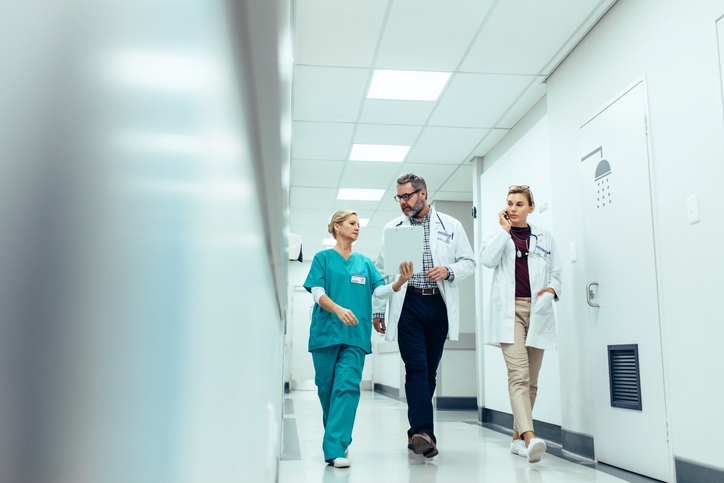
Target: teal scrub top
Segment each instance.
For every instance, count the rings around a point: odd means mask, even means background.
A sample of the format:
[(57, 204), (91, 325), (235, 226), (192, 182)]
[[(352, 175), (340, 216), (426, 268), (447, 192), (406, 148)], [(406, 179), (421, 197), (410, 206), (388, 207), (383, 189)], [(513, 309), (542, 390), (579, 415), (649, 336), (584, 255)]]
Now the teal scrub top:
[(371, 353), (372, 309), (372, 294), (378, 286), (384, 285), (384, 279), (369, 258), (354, 252), (347, 261), (335, 249), (328, 249), (316, 253), (304, 286), (309, 293), (313, 287), (318, 286), (324, 288), (326, 295), (337, 304), (352, 311), (358, 320), (358, 324), (354, 326), (345, 325), (334, 313), (329, 312), (316, 303), (313, 310), (308, 347), (309, 351), (341, 344), (359, 347), (367, 354)]

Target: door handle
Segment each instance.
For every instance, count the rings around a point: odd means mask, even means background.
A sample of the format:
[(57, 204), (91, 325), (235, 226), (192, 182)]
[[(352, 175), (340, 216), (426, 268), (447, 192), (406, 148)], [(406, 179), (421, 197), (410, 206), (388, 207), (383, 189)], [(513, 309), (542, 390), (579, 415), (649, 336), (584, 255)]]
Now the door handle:
[(587, 284), (586, 289), (586, 300), (589, 306), (594, 307), (600, 307), (600, 305), (596, 303), (593, 302), (594, 296), (595, 298), (595, 293), (592, 288), (594, 285), (598, 288), (599, 283), (594, 281)]

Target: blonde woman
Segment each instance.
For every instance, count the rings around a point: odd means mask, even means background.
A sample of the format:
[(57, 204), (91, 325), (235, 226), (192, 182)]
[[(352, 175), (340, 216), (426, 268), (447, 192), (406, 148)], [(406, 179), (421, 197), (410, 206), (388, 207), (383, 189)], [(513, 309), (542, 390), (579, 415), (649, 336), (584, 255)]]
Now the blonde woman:
[(525, 457), (532, 463), (539, 462), (546, 450), (546, 443), (534, 433), (532, 414), (538, 388), (538, 378), (545, 349), (557, 349), (556, 323), (552, 303), (557, 301), (561, 290), (561, 269), (560, 258), (551, 232), (527, 223), (528, 216), (536, 209), (531, 187), (522, 185), (509, 187), (505, 208), (498, 213), (498, 226), (486, 235), (481, 245), (480, 260), (483, 265), (494, 270), (486, 320), (486, 344), (501, 347), (507, 368), (509, 397), (514, 420), (514, 433), (510, 449), (512, 453)]
[(365, 356), (371, 352), (372, 308), (372, 296), (387, 298), (393, 291), (397, 292), (412, 275), (412, 263), (403, 263), (400, 267), (400, 277), (393, 283), (385, 285), (383, 278), (368, 257), (353, 252), (352, 244), (359, 236), (360, 226), (357, 212), (343, 210), (335, 212), (328, 226), (328, 231), (336, 240), (336, 245), (331, 249), (318, 252), (315, 256), (304, 286), (315, 299), (308, 348), (312, 355), (315, 369), (315, 382), (323, 412), (323, 423), (325, 430), (322, 446), (326, 462), (338, 468), (350, 467), (347, 449), (352, 440), (352, 431), (360, 396), (360, 385)]

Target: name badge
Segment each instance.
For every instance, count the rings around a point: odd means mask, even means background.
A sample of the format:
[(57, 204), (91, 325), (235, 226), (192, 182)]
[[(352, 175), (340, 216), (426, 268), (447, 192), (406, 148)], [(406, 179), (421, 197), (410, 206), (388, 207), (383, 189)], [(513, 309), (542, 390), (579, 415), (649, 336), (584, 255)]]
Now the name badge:
[(535, 249), (534, 254), (537, 255), (547, 261), (549, 261), (548, 260), (550, 256), (550, 252), (538, 245), (537, 244)]
[(438, 231), (437, 234), (437, 239), (446, 243), (449, 243), (452, 238), (453, 238), (453, 234), (452, 233), (448, 233), (445, 231)]
[(365, 275), (359, 274), (353, 274), (351, 277), (351, 282), (354, 284), (364, 284), (366, 283), (366, 279)]

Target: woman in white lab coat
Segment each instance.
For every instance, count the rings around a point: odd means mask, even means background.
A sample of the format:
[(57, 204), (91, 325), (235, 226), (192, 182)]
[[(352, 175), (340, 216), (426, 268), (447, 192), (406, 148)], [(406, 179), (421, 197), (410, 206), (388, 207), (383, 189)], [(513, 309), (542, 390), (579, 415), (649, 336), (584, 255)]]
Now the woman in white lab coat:
[(485, 267), (495, 269), (487, 305), (486, 328), (486, 344), (501, 347), (507, 368), (509, 394), (514, 421), (514, 432), (510, 452), (527, 458), (532, 463), (539, 461), (546, 450), (545, 442), (535, 436), (532, 414), (537, 392), (538, 381), (544, 350), (557, 348), (556, 322), (552, 304), (560, 297), (561, 281), (560, 259), (551, 232), (527, 223), (527, 218), (535, 209), (533, 194), (527, 185), (509, 187), (506, 207), (498, 213), (498, 226), (485, 235), (481, 246), (480, 261)]

